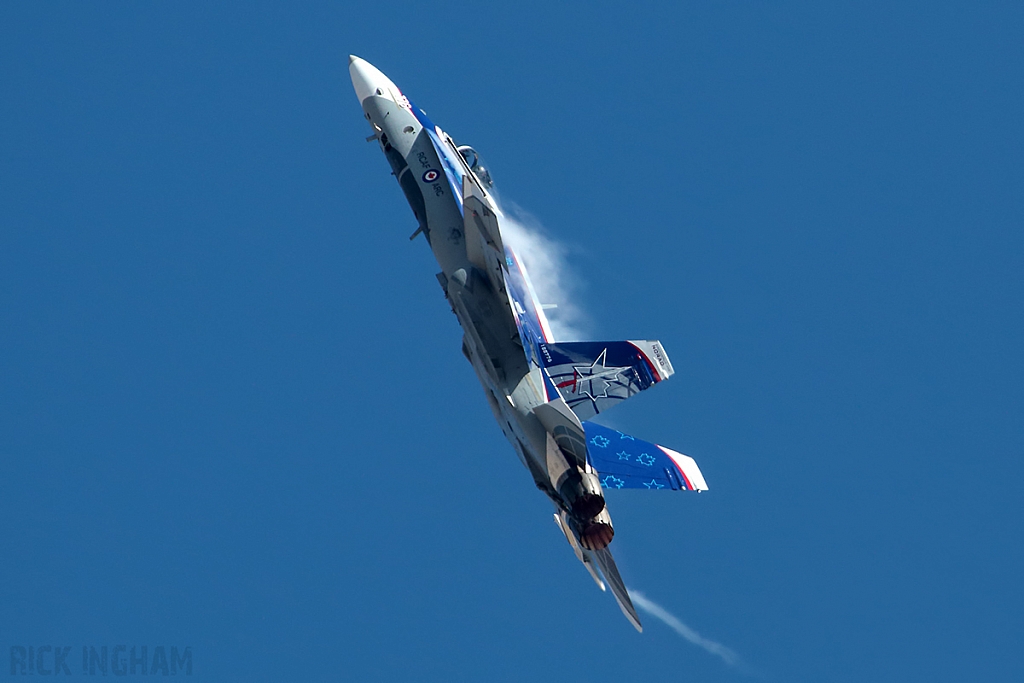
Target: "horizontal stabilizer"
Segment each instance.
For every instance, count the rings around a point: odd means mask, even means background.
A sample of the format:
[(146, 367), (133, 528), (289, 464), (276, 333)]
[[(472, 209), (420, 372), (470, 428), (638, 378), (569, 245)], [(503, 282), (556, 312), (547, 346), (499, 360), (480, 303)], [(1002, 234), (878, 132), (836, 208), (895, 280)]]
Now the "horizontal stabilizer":
[(674, 374), (673, 368), (660, 342), (643, 340), (603, 342), (563, 342), (540, 344), (540, 353), (543, 365), (556, 388), (576, 415), (583, 421)]
[(592, 422), (583, 421), (587, 442), (587, 456), (591, 465), (598, 473), (602, 487), (606, 489), (632, 488), (654, 490), (666, 489), (703, 491), (709, 490), (702, 474), (693, 458), (659, 445), (644, 441)]

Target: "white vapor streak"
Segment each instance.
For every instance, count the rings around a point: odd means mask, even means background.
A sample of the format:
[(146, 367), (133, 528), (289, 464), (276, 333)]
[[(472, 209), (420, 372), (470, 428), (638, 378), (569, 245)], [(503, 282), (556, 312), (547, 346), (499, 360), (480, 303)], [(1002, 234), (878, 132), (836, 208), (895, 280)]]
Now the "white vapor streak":
[(719, 657), (728, 665), (739, 668), (744, 668), (742, 662), (737, 653), (725, 646), (702, 636), (659, 605), (648, 599), (643, 593), (631, 589), (627, 589), (631, 599), (638, 608), (665, 623), (687, 641)]
[(504, 201), (500, 204), (505, 215), (501, 221), (502, 237), (521, 260), (541, 304), (554, 304), (558, 307), (544, 311), (557, 341), (577, 341), (585, 338), (585, 316), (574, 300), (581, 286), (580, 281), (570, 269), (567, 248), (545, 235), (538, 221), (512, 202)]

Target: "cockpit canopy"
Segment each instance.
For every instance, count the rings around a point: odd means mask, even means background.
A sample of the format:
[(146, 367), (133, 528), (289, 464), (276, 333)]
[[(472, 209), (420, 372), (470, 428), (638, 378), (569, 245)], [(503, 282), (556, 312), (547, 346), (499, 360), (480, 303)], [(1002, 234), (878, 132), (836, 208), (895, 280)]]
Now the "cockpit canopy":
[(488, 170), (483, 164), (481, 157), (473, 148), (467, 145), (457, 146), (457, 150), (461, 155), (483, 186), (489, 189), (493, 186), (493, 181)]

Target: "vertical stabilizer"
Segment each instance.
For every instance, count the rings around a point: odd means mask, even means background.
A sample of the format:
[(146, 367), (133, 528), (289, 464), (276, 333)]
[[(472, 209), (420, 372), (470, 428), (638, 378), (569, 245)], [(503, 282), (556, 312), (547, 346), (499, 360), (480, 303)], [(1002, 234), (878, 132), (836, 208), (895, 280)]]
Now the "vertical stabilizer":
[(585, 420), (671, 376), (674, 370), (660, 342), (645, 340), (602, 342), (563, 342), (540, 344), (540, 353), (543, 366), (561, 396), (581, 420)]

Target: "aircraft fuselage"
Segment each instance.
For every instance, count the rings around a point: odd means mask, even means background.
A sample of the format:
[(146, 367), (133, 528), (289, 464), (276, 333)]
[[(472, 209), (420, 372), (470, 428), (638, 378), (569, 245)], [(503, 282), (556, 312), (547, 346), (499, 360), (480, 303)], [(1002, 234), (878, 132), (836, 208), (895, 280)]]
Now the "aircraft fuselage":
[[(614, 535), (598, 479), (588, 465), (579, 421), (545, 382), (551, 383), (535, 361), (550, 332), (527, 275), (511, 247), (494, 234), (494, 249), (479, 248), (479, 234), (487, 243), (492, 237), (478, 213), (502, 216), (498, 206), (451, 139), (406, 98), (391, 81), (365, 61), (349, 68), (366, 117), (380, 146), (411, 207), (441, 269), (437, 277), (464, 332), (463, 351), (478, 376), (498, 424), (538, 486), (549, 496), (585, 548), (604, 548)], [(517, 282), (523, 303), (510, 294), (505, 281)], [(478, 232), (471, 220), (481, 220)]]

